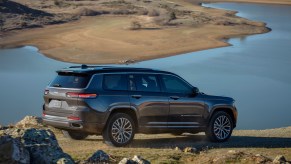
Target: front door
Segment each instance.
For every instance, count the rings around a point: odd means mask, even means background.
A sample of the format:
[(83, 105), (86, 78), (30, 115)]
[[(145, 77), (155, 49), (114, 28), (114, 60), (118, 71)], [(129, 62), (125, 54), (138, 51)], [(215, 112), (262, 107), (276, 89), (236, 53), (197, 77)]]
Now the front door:
[(200, 97), (194, 94), (193, 93), (193, 87), (191, 86), (179, 77), (178, 76), (170, 75), (161, 75), (161, 79), (163, 88), (163, 91), (167, 93), (168, 98), (170, 106), (170, 109), (168, 119), (168, 127), (171, 128), (191, 128), (200, 127), (203, 122), (204, 104), (203, 100), (199, 98)]

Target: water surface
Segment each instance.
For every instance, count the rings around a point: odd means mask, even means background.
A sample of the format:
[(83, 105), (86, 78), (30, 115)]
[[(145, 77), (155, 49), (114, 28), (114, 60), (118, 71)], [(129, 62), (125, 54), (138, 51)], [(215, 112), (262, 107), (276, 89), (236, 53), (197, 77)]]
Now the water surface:
[[(156, 68), (171, 71), (180, 75), (202, 91), (208, 94), (230, 96), (236, 99), (236, 105), (239, 111), (238, 129), (258, 129), (273, 128), (287, 126), (291, 126), (291, 59), (291, 6), (274, 5), (241, 4), (231, 3), (219, 3), (215, 4), (208, 4), (204, 6), (240, 11), (237, 15), (253, 20), (266, 22), (268, 27), (272, 28), (271, 32), (265, 34), (255, 35), (239, 38), (232, 38), (227, 41), (234, 46), (207, 50), (137, 63), (131, 66)], [(31, 47), (25, 47), (16, 49), (0, 50), (0, 101), (1, 107), (0, 124), (6, 124), (15, 122), (26, 115), (41, 115), (42, 96), (44, 87), (53, 78), (55, 70), (72, 64), (57, 61), (49, 59), (38, 53), (36, 49)]]

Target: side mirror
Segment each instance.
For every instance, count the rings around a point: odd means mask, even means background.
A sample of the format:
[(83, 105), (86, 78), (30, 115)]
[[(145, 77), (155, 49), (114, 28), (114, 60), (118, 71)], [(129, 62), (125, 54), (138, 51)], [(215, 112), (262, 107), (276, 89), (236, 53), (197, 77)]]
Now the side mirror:
[(199, 93), (199, 89), (197, 87), (193, 87), (193, 89), (192, 90), (194, 95), (198, 94)]

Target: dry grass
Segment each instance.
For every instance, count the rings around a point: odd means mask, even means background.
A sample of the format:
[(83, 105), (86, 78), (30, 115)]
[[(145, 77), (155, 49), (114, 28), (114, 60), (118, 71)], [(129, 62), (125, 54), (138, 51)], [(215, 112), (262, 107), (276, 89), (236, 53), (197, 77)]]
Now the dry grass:
[[(202, 163), (210, 163), (214, 160), (218, 160), (218, 163), (223, 163), (227, 162), (234, 163), (240, 162), (247, 163), (255, 163), (257, 159), (256, 155), (259, 154), (272, 160), (278, 155), (284, 155), (287, 160), (291, 160), (291, 127), (286, 128), (273, 129), (261, 131), (253, 130), (254, 131), (244, 130), (234, 131), (234, 135), (228, 142), (220, 144), (215, 144), (207, 141), (204, 134), (193, 135), (185, 134), (182, 136), (175, 136), (168, 134), (161, 134), (151, 135), (137, 134), (132, 144), (124, 148), (118, 148), (110, 147), (104, 144), (101, 136), (91, 136), (87, 139), (82, 141), (77, 141), (66, 139), (59, 133), (57, 134), (57, 138), (61, 147), (75, 159), (78, 160), (85, 160), (94, 152), (98, 150), (102, 150), (111, 155), (113, 163), (120, 161), (123, 157), (131, 158), (135, 155), (139, 155), (153, 163), (191, 163), (195, 162)], [(190, 153), (185, 153), (180, 151), (186, 147), (195, 147), (200, 151), (196, 154)], [(175, 150), (176, 145), (181, 150)], [(230, 150), (237, 153), (229, 153), (229, 150)], [(283, 137), (278, 137), (280, 135)]]

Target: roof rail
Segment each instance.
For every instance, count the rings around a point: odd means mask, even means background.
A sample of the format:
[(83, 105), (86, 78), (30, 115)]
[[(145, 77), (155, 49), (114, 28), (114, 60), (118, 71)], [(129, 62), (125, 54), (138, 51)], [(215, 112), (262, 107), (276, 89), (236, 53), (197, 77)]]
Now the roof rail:
[(89, 68), (102, 67), (112, 67), (110, 66), (96, 65), (89, 65), (83, 64), (79, 66), (71, 66), (67, 68), (79, 68), (84, 69)]

